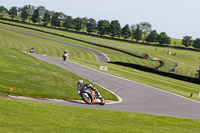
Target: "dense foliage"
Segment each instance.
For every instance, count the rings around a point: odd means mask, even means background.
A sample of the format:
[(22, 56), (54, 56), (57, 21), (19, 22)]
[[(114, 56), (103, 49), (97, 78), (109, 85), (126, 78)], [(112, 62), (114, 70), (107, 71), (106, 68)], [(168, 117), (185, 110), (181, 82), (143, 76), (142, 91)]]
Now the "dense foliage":
[(191, 36), (184, 36), (182, 42), (182, 44), (186, 47), (192, 46), (196, 48), (200, 48), (200, 38), (198, 38), (194, 40), (193, 40)]

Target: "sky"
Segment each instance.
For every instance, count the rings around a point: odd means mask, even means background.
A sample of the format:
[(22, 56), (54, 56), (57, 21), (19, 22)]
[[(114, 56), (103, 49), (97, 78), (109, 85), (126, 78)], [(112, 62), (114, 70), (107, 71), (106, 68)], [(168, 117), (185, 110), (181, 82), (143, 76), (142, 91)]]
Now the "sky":
[(192, 36), (193, 39), (200, 38), (200, 0), (0, 0), (0, 6), (4, 6), (8, 9), (13, 6), (19, 7), (23, 7), (24, 5), (43, 6), (50, 11), (61, 12), (65, 13), (65, 14), (74, 18), (79, 17), (84, 18), (82, 17), (92, 18), (97, 21), (102, 20), (107, 20), (111, 22), (113, 20), (119, 20), (122, 28), (125, 24), (129, 24), (129, 26), (143, 22), (147, 22), (152, 25), (152, 29), (157, 31), (158, 33), (162, 32), (166, 32), (166, 34), (173, 38), (178, 38), (182, 39), (185, 36)]

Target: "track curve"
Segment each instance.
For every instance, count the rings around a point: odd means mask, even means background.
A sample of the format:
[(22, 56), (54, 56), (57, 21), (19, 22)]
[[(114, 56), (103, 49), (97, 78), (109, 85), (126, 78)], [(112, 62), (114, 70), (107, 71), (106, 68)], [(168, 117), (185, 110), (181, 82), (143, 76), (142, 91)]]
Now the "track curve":
[(93, 53), (96, 57), (98, 61), (103, 62), (109, 62), (110, 60), (105, 54), (96, 50), (89, 48), (78, 45), (73, 44), (69, 43), (68, 43), (54, 39), (47, 37), (36, 34), (34, 34), (32, 33), (19, 30), (12, 29), (3, 27), (0, 26), (0, 28), (13, 31), (18, 32), (25, 34), (32, 35), (30, 36), (35, 36), (41, 38), (42, 38), (56, 42), (72, 46), (87, 50)]
[(96, 108), (110, 109), (115, 110), (119, 110), (135, 112), (164, 115), (171, 116), (189, 118), (200, 119), (200, 102), (196, 101), (174, 94), (165, 91), (149, 86), (132, 81), (115, 76), (98, 71), (81, 65), (79, 64), (68, 61), (64, 62), (61, 59), (37, 54), (26, 53), (40, 60), (42, 60), (61, 67), (74, 73), (93, 82), (98, 84), (106, 88), (119, 95), (123, 100), (121, 103), (109, 105), (102, 106), (98, 106), (94, 105), (94, 106), (83, 104), (71, 103), (67, 103), (47, 101), (46, 102), (69, 105), (85, 107)]
[[(120, 110), (136, 112), (164, 115), (171, 116), (200, 119), (200, 102), (195, 101), (185, 98), (181, 96), (160, 90), (156, 88), (135, 82), (125, 79), (108, 74), (86, 67), (69, 61), (63, 62), (61, 59), (42, 55), (37, 54), (33, 54), (27, 53), (28, 54), (35, 57), (39, 59), (61, 67), (74, 73), (78, 75), (104, 87), (119, 95), (123, 99), (122, 103), (102, 106), (92, 105), (80, 104), (71, 102), (51, 101), (44, 101), (40, 100), (38, 101), (53, 103), (58, 104), (78, 106), (82, 107), (99, 108), (116, 110)], [(108, 62), (109, 60), (107, 56), (103, 54), (98, 51), (88, 48), (60, 41), (42, 36), (30, 33), (12, 29), (9, 29), (4, 27), (0, 27), (6, 29), (18, 32), (23, 32), (23, 33), (39, 37), (54, 41), (65, 44), (86, 49), (90, 51), (95, 54), (98, 60), (102, 62)]]

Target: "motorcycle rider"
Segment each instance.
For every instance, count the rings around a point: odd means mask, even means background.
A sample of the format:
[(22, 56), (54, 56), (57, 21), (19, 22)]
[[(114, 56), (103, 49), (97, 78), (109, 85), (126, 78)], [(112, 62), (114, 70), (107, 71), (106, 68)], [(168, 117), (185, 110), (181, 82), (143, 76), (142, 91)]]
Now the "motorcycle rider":
[[(86, 88), (90, 88), (92, 90), (97, 94), (97, 98), (102, 98), (101, 94), (100, 94), (96, 88), (90, 84), (87, 84), (86, 82), (86, 84), (82, 81), (84, 80), (79, 80), (77, 83), (78, 96), (79, 94), (80, 96), (81, 90), (82, 90)], [(94, 101), (93, 99), (92, 103), (97, 103), (102, 102), (98, 99), (94, 99), (94, 98), (93, 96)]]
[(68, 52), (69, 51), (65, 50), (62, 56), (63, 57), (63, 61), (67, 60), (65, 59), (67, 58), (68, 60)]
[(34, 48), (32, 47), (30, 51), (30, 53), (34, 53)]
[(102, 97), (95, 87), (90, 84), (89, 83), (88, 88), (89, 88), (94, 91), (95, 91), (95, 92), (97, 95), (97, 97)]
[(84, 84), (83, 80), (79, 80), (77, 83), (77, 84), (78, 95), (80, 95), (81, 90), (85, 89), (84, 88)]

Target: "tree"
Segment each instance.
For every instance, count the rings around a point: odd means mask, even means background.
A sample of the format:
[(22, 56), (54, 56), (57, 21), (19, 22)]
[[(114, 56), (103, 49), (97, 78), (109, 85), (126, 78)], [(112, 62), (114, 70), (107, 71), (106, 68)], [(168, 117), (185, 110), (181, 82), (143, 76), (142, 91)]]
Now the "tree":
[(66, 18), (68, 16), (63, 13), (61, 11), (60, 14), (58, 18), (60, 19), (60, 24), (61, 22), (60, 26), (63, 26), (64, 25), (64, 21)]
[(91, 18), (90, 19), (89, 18), (86, 26), (87, 27), (87, 31), (88, 33), (95, 32), (96, 32), (97, 24), (95, 19)]
[(121, 28), (120, 24), (118, 20), (115, 20), (111, 21), (109, 29), (111, 35), (109, 35), (113, 38), (116, 37), (120, 37), (121, 33)]
[(28, 19), (28, 12), (27, 7), (23, 7), (21, 13), (21, 17), (22, 21), (26, 21), (24, 20)]
[(136, 43), (137, 42), (142, 39), (142, 32), (141, 28), (139, 24), (137, 24), (135, 30), (134, 35), (134, 39), (136, 39)]
[(108, 33), (110, 24), (110, 22), (106, 20), (99, 20), (98, 23), (97, 27), (98, 31), (98, 35), (99, 34), (102, 36)]
[(83, 27), (83, 22), (81, 18), (79, 16), (77, 19), (76, 17), (73, 21), (73, 24), (76, 31), (80, 31)]
[(43, 25), (47, 26), (51, 19), (52, 13), (50, 11), (46, 10), (44, 14), (44, 16), (43, 20), (44, 24)]
[(170, 37), (167, 36), (165, 32), (161, 32), (158, 36), (158, 40), (159, 44), (163, 44), (161, 45), (166, 44), (171, 44), (171, 40)]
[(25, 5), (21, 10), (21, 15), (22, 21), (26, 21), (24, 20), (29, 19), (29, 23), (30, 21), (30, 20), (34, 12), (35, 8), (34, 6), (29, 5)]
[(73, 18), (71, 16), (67, 16), (64, 20), (63, 27), (66, 27), (64, 28), (69, 29), (73, 27)]
[(184, 36), (182, 40), (182, 44), (186, 47), (188, 47), (192, 45), (193, 43), (192, 37), (190, 36)]
[(30, 5), (26, 5), (27, 7), (28, 19), (30, 23), (30, 20), (36, 8), (35, 6)]
[(158, 35), (156, 30), (152, 30), (154, 31), (151, 31), (149, 35), (146, 37), (146, 41), (151, 43), (152, 42), (158, 42)]
[(82, 18), (82, 27), (83, 31), (85, 31), (87, 26), (88, 19), (89, 18), (86, 17)]
[(61, 20), (59, 19), (60, 13), (59, 12), (55, 12), (52, 17), (51, 24), (52, 26), (59, 27), (61, 26)]
[(7, 12), (8, 14), (8, 10), (3, 6), (0, 6), (0, 18), (4, 18), (3, 17)]
[(147, 34), (151, 32), (151, 27), (152, 27), (150, 23), (146, 22), (142, 22), (139, 24), (143, 34), (143, 39), (142, 39), (144, 43), (145, 38), (146, 40)]
[(126, 25), (122, 28), (122, 29), (121, 33), (122, 37), (126, 39), (129, 38), (130, 38), (131, 34), (131, 32), (128, 24)]
[(33, 23), (36, 23), (40, 21), (40, 19), (38, 9), (36, 9), (33, 14), (31, 19)]
[(46, 11), (46, 8), (44, 6), (40, 6), (38, 7), (37, 7), (39, 18), (39, 22), (41, 25), (41, 19), (44, 18), (44, 15)]
[(198, 48), (200, 48), (200, 38), (198, 38), (194, 40), (194, 42), (193, 47)]
[(137, 27), (133, 24), (134, 25), (131, 25), (130, 29), (131, 27), (131, 38), (133, 41), (135, 34), (134, 36), (135, 32), (135, 27)]
[(20, 20), (22, 15), (21, 16), (22, 12), (22, 8), (20, 7), (17, 8), (18, 14), (19, 14), (17, 18), (19, 19), (17, 20)]
[(9, 14), (12, 19), (15, 19), (13, 18), (17, 17), (17, 7), (11, 7), (10, 11), (9, 9)]

